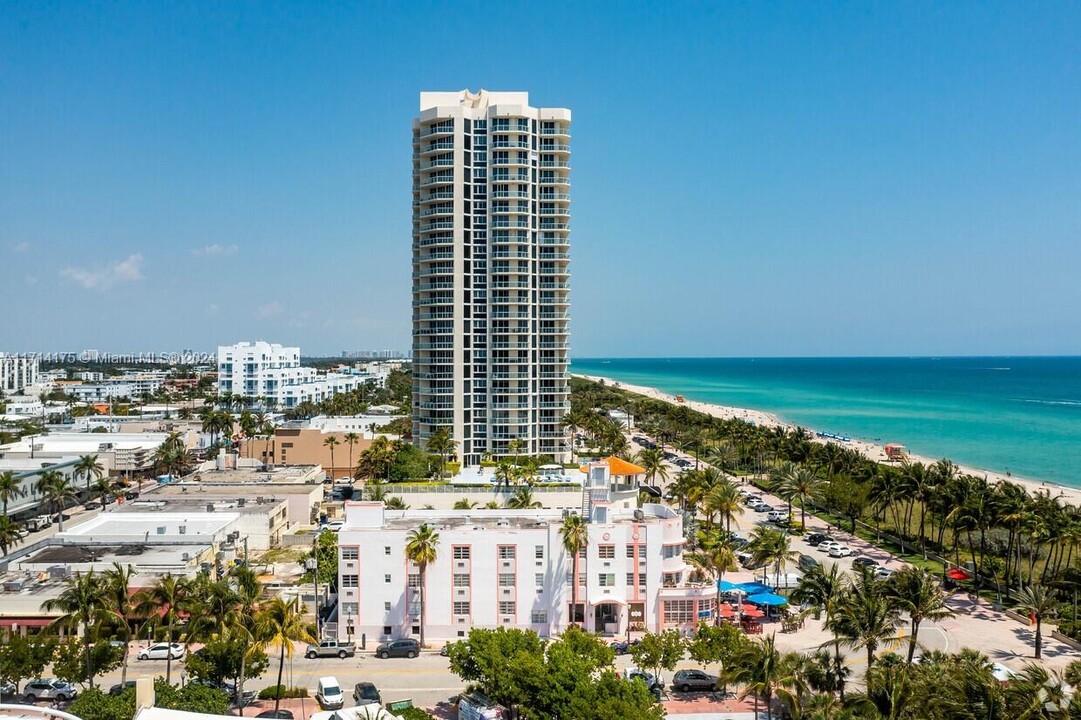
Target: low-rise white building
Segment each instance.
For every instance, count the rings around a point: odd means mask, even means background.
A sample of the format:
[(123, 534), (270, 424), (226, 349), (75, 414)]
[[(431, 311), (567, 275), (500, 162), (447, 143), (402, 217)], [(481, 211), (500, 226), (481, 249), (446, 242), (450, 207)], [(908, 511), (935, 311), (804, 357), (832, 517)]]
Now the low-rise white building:
[(130, 472), (147, 468), (151, 465), (153, 454), (168, 437), (166, 432), (117, 433), (102, 434), (96, 433), (54, 432), (46, 435), (36, 435), (26, 436), (12, 443), (0, 446), (0, 459), (28, 459), (43, 462), (55, 462), (75, 456), (88, 455), (98, 455), (98, 460), (107, 472)]
[(4, 411), (5, 419), (11, 420), (40, 418), (45, 412), (45, 405), (39, 397), (32, 395), (12, 395), (4, 398), (0, 402), (5, 406)]
[(21, 392), (28, 387), (35, 385), (38, 381), (40, 358), (35, 354), (12, 354), (0, 352), (0, 392), (6, 395)]
[(33, 458), (8, 458), (0, 457), (0, 472), (12, 472), (19, 485), (19, 493), (8, 502), (7, 513), (9, 517), (20, 519), (47, 512), (49, 510), (41, 507), (42, 498), (36, 489), (42, 472), (48, 470), (56, 470), (74, 481), (74, 467), (78, 459), (77, 455), (47, 459)]
[(591, 631), (621, 635), (632, 629), (656, 631), (668, 627), (691, 627), (702, 612), (713, 610), (714, 588), (687, 585), (688, 568), (683, 560), (683, 520), (670, 507), (650, 504), (637, 507), (638, 487), (613, 483), (607, 463), (590, 464), (583, 498), (588, 544), (578, 563), (577, 610), (572, 612), (573, 559), (564, 548), (560, 530), (567, 512), (548, 510), (386, 510), (382, 503), (345, 503), (345, 525), (339, 533), (339, 637), (361, 634), (380, 639), (420, 634), (420, 569), (406, 560), (405, 551), (409, 533), (425, 522), (439, 534), (437, 558), (425, 571), (425, 636), (447, 640), (465, 636), (471, 627), (527, 627), (545, 636), (564, 631), (573, 620)]

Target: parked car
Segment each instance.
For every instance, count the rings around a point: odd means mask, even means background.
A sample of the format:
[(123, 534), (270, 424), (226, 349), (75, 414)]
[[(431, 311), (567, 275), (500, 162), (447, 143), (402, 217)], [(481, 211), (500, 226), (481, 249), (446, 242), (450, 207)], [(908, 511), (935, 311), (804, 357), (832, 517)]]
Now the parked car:
[(363, 705), (372, 704), (381, 705), (382, 701), (380, 693), (373, 683), (369, 682), (360, 682), (355, 685), (353, 696), (354, 701), (356, 705)]
[(864, 557), (855, 557), (852, 562), (854, 567), (862, 567), (860, 566), (872, 567), (872, 568), (877, 566), (876, 562), (870, 558)]
[(128, 491), (124, 494), (125, 499), (129, 501), (137, 500), (141, 494), (138, 491), (132, 490)]
[(344, 525), (344, 520), (331, 520), (321, 529), (325, 531), (328, 530), (334, 532), (339, 532)]
[(102, 506), (100, 502), (95, 500), (91, 500), (84, 504), (84, 510), (88, 511), (93, 510), (100, 509)]
[(28, 529), (22, 526), (15, 526), (15, 533), (20, 539), (24, 539), (29, 536), (30, 532)]
[(121, 684), (115, 684), (109, 688), (108, 694), (112, 696), (119, 696), (125, 689), (135, 688), (136, 684), (136, 680), (129, 680)]
[(634, 647), (640, 644), (641, 640), (625, 641), (617, 641), (610, 642), (609, 647), (613, 649), (617, 655), (622, 655), (626, 654)]
[(140, 650), (137, 655), (137, 660), (165, 660), (170, 658), (175, 660), (183, 657), (185, 651), (183, 646), (177, 643), (159, 643)]
[(204, 679), (200, 680), (192, 680), (191, 684), (200, 684), (226, 693), (234, 705), (243, 706), (250, 705), (256, 698), (256, 691), (245, 691), (242, 698), (237, 696), (237, 689), (235, 685), (231, 683), (223, 681), (220, 682), (209, 679)]
[(254, 717), (256, 718), (267, 718), (279, 720), (294, 720), (294, 715), (291, 711), (283, 709), (276, 710), (272, 709), (261, 712)]
[(816, 550), (823, 552), (828, 552), (835, 547), (842, 547), (841, 543), (832, 540), (830, 541), (822, 542), (816, 546)]
[(774, 511), (774, 508), (768, 504), (763, 502), (752, 506), (751, 505), (751, 509), (759, 513), (769, 513)]
[(833, 558), (838, 558), (851, 556), (856, 553), (852, 549), (842, 545), (836, 545), (829, 550), (829, 556)]
[(693, 669), (678, 670), (673, 677), (672, 686), (673, 689), (681, 692), (688, 692), (692, 690), (703, 690), (708, 691), (712, 690), (716, 687), (718, 679), (716, 676), (710, 675), (702, 671)]
[(381, 644), (377, 647), (375, 653), (376, 657), (383, 659), (394, 657), (399, 657), (414, 658), (418, 656), (420, 651), (420, 647), (419, 643), (416, 639), (408, 638), (393, 641)]
[(345, 698), (340, 684), (334, 676), (325, 676), (318, 679), (317, 690), (315, 696), (316, 699), (324, 710), (337, 710), (344, 706)]
[(800, 570), (806, 573), (819, 566), (820, 565), (819, 561), (809, 555), (801, 554), (798, 559), (797, 565)]
[(807, 535), (805, 539), (808, 544), (812, 546), (816, 546), (824, 542), (827, 542), (832, 540), (831, 536), (825, 533), (817, 532), (812, 532)]
[(637, 668), (631, 667), (625, 670), (624, 677), (629, 680), (638, 679), (645, 683), (650, 690), (657, 688), (663, 688), (664, 684), (663, 676), (656, 676), (651, 672)]
[(71, 684), (57, 680), (49, 679), (34, 679), (24, 685), (23, 693), (25, 701), (32, 704), (40, 700), (49, 700), (70, 701), (75, 699), (78, 695), (78, 690)]
[(14, 698), (18, 693), (18, 689), (16, 684), (9, 682), (0, 684), (0, 698)]
[(894, 572), (894, 571), (888, 568), (882, 566), (878, 566), (875, 571), (875, 577), (884, 580), (890, 578)]
[(313, 659), (319, 657), (337, 657), (343, 659), (347, 657), (351, 657), (355, 655), (355, 643), (351, 642), (340, 642), (336, 639), (324, 640), (317, 645), (312, 644), (308, 645), (305, 654), (308, 659)]

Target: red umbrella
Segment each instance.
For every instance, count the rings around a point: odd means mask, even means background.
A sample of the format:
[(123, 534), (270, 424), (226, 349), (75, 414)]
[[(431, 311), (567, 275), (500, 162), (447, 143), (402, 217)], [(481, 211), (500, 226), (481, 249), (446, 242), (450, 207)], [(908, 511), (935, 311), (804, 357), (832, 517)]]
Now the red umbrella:
[(742, 607), (741, 613), (743, 617), (754, 618), (760, 618), (764, 617), (765, 613), (754, 605), (743, 604)]
[(721, 603), (718, 607), (720, 617), (727, 618), (733, 617), (735, 614), (735, 609), (731, 605), (726, 603)]
[(968, 580), (971, 576), (963, 570), (959, 568), (950, 568), (946, 573), (947, 577), (956, 581)]

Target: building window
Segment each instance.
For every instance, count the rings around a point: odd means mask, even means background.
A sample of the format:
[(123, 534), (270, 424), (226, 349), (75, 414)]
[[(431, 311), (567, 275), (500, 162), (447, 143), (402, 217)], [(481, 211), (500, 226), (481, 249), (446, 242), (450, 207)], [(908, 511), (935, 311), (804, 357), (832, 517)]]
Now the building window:
[(633, 558), (635, 553), (635, 544), (628, 544), (626, 547), (626, 558)]
[(670, 600), (663, 603), (664, 622), (667, 624), (686, 623), (695, 620), (695, 601), (691, 600)]
[(453, 574), (453, 587), (470, 587), (470, 575), (466, 574)]
[(354, 547), (343, 547), (341, 551), (341, 560), (358, 560), (358, 548)]
[(389, 613), (392, 609), (392, 604), (389, 600), (384, 603), (384, 610)]
[(664, 573), (662, 579), (664, 586), (669, 587), (673, 587), (678, 586), (681, 580), (681, 573)]
[(516, 558), (516, 546), (503, 545), (499, 547), (499, 559), (504, 560), (511, 560)]
[(359, 607), (358, 603), (342, 603), (342, 614), (348, 616), (353, 616), (358, 615), (359, 611)]
[(470, 615), (470, 602), (466, 601), (457, 601), (453, 603), (453, 615)]
[(342, 575), (342, 587), (353, 588), (358, 587), (358, 575), (354, 574), (350, 574), (348, 575)]
[(386, 636), (390, 636), (392, 632), (392, 630), (391, 626), (383, 626), (383, 635)]
[(626, 582), (628, 586), (634, 586), (635, 573), (626, 573)]
[(498, 585), (501, 587), (515, 587), (515, 575), (511, 573), (500, 573), (498, 577)]
[(615, 545), (600, 545), (598, 548), (598, 554), (599, 558), (604, 559), (614, 559), (615, 555)]
[(600, 587), (615, 587), (615, 573), (602, 573), (598, 575), (598, 580)]
[(535, 584), (538, 586), (544, 586), (544, 573), (535, 573)]
[(408, 587), (413, 588), (420, 588), (420, 574), (408, 574)]
[(675, 545), (667, 545), (663, 546), (663, 558), (667, 559), (681, 556), (682, 552), (682, 545), (679, 544)]
[(545, 610), (536, 610), (531, 613), (531, 622), (534, 624), (547, 624), (547, 614)]
[(385, 555), (391, 555), (391, 546), (384, 546), (384, 551)]
[(391, 574), (385, 574), (384, 578), (384, 582), (388, 584), (392, 582), (392, 578)]
[(535, 548), (535, 559), (544, 559), (544, 545), (536, 545)]
[(499, 601), (499, 615), (514, 615), (516, 612), (516, 601)]
[(453, 558), (457, 560), (466, 560), (470, 559), (470, 546), (453, 546)]

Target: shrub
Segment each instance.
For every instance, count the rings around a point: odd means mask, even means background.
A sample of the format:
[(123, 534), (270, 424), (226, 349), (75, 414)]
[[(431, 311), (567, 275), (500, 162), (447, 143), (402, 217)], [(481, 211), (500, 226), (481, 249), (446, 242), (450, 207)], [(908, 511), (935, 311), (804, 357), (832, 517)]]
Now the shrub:
[(397, 711), (394, 714), (404, 720), (432, 720), (432, 716), (426, 712), (416, 707), (412, 707)]
[(263, 700), (272, 700), (276, 699), (279, 687), (281, 690), (281, 698), (285, 699), (292, 698), (305, 698), (309, 697), (308, 689), (303, 687), (288, 688), (284, 686), (268, 686), (259, 691), (258, 695), (258, 699)]

